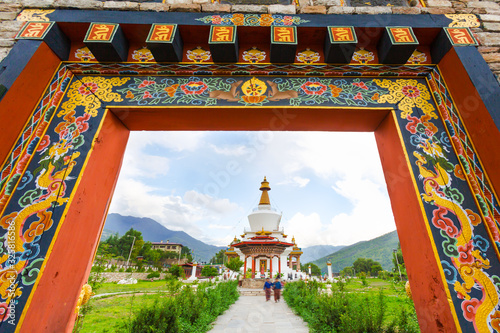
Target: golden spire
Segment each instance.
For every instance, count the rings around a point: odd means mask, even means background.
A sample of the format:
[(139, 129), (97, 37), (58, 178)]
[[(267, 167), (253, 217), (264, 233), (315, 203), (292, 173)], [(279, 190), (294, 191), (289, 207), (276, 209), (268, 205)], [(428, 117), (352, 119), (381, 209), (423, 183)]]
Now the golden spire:
[(293, 244), (297, 244), (295, 242), (295, 239), (293, 235), (292, 242)]
[(266, 179), (266, 177), (265, 176), (263, 182), (261, 182), (261, 186), (260, 189), (262, 192), (261, 198), (259, 204), (260, 205), (270, 205), (270, 202), (268, 192), (268, 191), (272, 189), (269, 187), (269, 183)]

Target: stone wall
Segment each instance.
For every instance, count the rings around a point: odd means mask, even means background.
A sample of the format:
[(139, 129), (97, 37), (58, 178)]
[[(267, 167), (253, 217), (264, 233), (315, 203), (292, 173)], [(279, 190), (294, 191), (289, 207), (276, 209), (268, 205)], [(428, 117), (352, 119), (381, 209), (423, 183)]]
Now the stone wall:
[[(138, 280), (146, 280), (149, 273), (137, 273), (117, 272), (105, 272), (101, 275), (105, 278), (106, 282), (117, 282), (121, 280), (130, 278), (131, 277)], [(164, 273), (160, 273), (160, 279), (164, 279), (166, 274)]]
[[(341, 0), (299, 0), (300, 6), (290, 5), (232, 5), (212, 3), (208, 0), (166, 0), (165, 3), (149, 2), (143, 0), (131, 1), (66, 0), (0, 0), (0, 60), (6, 56), (14, 43), (13, 37), (22, 25), (22, 21), (16, 21), (17, 15), (24, 9), (70, 9), (105, 10), (190, 12), (245, 13), (294, 14), (413, 14), (476, 14), (481, 22), (481, 26), (472, 29), (480, 43), (479, 50), (498, 78), (500, 73), (500, 0), (471, 1), (467, 0), (426, 0), (426, 7), (413, 6), (405, 7), (350, 7), (340, 6)], [(411, 0), (411, 4), (416, 6), (417, 1)]]

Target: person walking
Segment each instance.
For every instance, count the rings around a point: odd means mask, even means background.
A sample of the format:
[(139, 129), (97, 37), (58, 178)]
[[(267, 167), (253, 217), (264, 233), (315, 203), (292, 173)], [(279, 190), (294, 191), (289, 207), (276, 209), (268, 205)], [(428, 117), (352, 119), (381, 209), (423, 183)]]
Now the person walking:
[(280, 297), (282, 286), (282, 285), (279, 279), (277, 278), (274, 283), (273, 285), (274, 293), (274, 298), (275, 302), (279, 302), (280, 301)]
[(266, 298), (266, 302), (270, 300), (271, 296), (271, 289), (273, 286), (273, 284), (271, 283), (269, 278), (266, 278), (266, 281), (263, 288), (265, 292)]

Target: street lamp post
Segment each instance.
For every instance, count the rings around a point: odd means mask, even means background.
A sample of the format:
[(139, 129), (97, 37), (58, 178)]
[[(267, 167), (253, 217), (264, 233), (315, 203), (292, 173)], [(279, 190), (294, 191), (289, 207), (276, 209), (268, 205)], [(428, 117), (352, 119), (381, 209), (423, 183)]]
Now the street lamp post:
[(394, 256), (395, 256), (398, 269), (400, 278), (400, 281), (402, 281), (402, 276), (401, 271), (399, 265), (398, 257), (397, 254), (397, 250), (395, 249), (393, 249)]
[(129, 254), (126, 265), (128, 269), (129, 265), (129, 262), (130, 258), (133, 248), (135, 242), (136, 236), (127, 235), (128, 237), (132, 237), (134, 238), (133, 241)]

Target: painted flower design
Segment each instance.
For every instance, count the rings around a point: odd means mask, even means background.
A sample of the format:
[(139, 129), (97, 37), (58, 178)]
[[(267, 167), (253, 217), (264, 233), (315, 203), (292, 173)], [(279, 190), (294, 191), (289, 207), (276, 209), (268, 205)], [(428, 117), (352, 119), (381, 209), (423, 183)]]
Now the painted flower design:
[(411, 116), (415, 107), (419, 108), (426, 115), (430, 118), (436, 119), (437, 117), (434, 106), (430, 103), (431, 97), (430, 93), (425, 85), (419, 82), (415, 79), (400, 79), (394, 80), (382, 79), (384, 80), (374, 79), (373, 82), (380, 87), (388, 89), (388, 93), (379, 96), (378, 103), (383, 103), (398, 104), (398, 107), (401, 112), (400, 117), (406, 119)]
[(235, 25), (244, 25), (244, 14), (233, 14), (233, 18), (232, 16), (231, 20)]
[(330, 84), (329, 86), (331, 94), (332, 94), (332, 97), (338, 97), (342, 91), (343, 89), (338, 87), (335, 85)]
[(222, 19), (221, 19), (220, 15), (213, 15), (212, 18), (212, 24), (220, 24), (222, 23)]
[(88, 83), (83, 83), (78, 89), (79, 93), (82, 95), (88, 95), (92, 94), (96, 92), (98, 88), (98, 86), (96, 83), (92, 82), (86, 82)]
[(403, 94), (411, 98), (415, 98), (419, 96), (420, 94), (420, 92), (417, 87), (407, 85), (409, 86), (404, 86), (402, 89)]
[(314, 82), (308, 81), (307, 82), (301, 85), (301, 89), (308, 95), (321, 95), (327, 90), (327, 86), (318, 82)]
[(270, 26), (273, 22), (274, 21), (272, 15), (270, 14), (262, 14), (259, 20), (261, 26)]
[(156, 83), (155, 81), (147, 80), (143, 80), (143, 82), (137, 87), (139, 88), (143, 88)]
[(174, 84), (174, 85), (166, 87), (165, 89), (164, 87), (164, 91), (170, 96), (168, 97), (173, 97), (175, 95), (175, 91), (176, 92), (179, 85), (180, 84)]
[(355, 82), (351, 84), (353, 84), (353, 85), (365, 90), (368, 90), (368, 88), (364, 82)]
[(208, 87), (204, 82), (200, 81), (191, 81), (187, 83), (182, 85), (181, 84), (181, 89), (184, 93), (189, 95), (193, 94), (198, 95), (202, 94)]
[(283, 20), (283, 24), (286, 25), (292, 25), (293, 23), (293, 17), (289, 16), (284, 16)]

